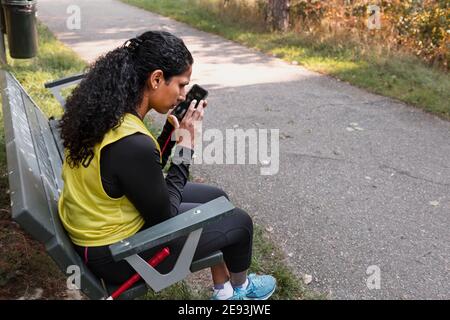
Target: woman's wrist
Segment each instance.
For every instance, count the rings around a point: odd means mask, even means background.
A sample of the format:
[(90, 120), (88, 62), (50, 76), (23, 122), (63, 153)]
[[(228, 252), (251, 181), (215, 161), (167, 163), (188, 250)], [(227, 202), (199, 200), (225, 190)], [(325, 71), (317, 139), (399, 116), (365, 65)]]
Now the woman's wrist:
[(194, 145), (193, 141), (185, 136), (181, 136), (179, 139), (178, 143), (177, 141), (177, 146), (178, 146), (190, 149), (194, 149)]

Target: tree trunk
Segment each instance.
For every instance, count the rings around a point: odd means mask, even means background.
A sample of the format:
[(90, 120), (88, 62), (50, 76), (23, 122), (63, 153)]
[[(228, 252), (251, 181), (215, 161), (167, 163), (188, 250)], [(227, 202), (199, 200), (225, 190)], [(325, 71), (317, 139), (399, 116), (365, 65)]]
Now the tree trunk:
[(268, 0), (268, 23), (270, 23), (273, 29), (279, 31), (287, 31), (289, 27), (289, 14), (290, 0)]

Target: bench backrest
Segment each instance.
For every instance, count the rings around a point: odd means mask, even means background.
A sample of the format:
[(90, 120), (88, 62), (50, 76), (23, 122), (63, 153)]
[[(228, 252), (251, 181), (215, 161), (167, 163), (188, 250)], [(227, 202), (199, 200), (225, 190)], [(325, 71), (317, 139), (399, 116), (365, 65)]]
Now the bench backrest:
[(59, 136), (55, 128), (32, 100), (14, 77), (6, 71), (0, 69), (0, 82), (2, 90), (2, 100), (10, 193), (11, 198), (12, 218), (36, 239), (44, 244), (48, 253), (58, 265), (61, 270), (65, 273), (68, 267), (72, 265), (79, 266), (81, 273), (81, 289), (89, 298), (96, 299), (104, 297), (105, 293), (99, 281), (86, 267), (73, 248), (72, 244), (60, 222), (57, 207), (57, 203), (63, 184), (61, 177), (62, 157), (58, 145), (60, 146)]

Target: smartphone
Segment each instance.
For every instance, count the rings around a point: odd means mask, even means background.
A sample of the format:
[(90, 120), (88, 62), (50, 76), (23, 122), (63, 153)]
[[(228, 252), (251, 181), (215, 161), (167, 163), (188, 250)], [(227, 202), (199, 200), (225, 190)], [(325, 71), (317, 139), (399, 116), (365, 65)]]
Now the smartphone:
[(172, 112), (172, 114), (176, 116), (180, 123), (184, 116), (192, 101), (193, 100), (197, 100), (197, 103), (195, 107), (196, 109), (198, 105), (200, 101), (200, 100), (204, 100), (207, 96), (208, 95), (208, 91), (196, 84), (195, 83), (186, 95), (186, 99), (178, 105), (176, 106)]

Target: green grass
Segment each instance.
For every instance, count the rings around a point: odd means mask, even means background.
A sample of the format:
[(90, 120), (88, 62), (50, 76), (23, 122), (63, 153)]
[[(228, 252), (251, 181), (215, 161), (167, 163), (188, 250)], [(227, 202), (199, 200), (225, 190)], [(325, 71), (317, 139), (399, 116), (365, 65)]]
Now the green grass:
[(366, 48), (361, 48), (356, 44), (335, 41), (331, 42), (320, 42), (317, 37), (307, 37), (291, 33), (281, 34), (261, 31), (261, 26), (252, 26), (245, 22), (237, 23), (236, 17), (228, 17), (202, 5), (206, 3), (195, 0), (122, 0), (124, 2), (170, 17), (204, 31), (214, 33), (243, 44), (277, 56), (289, 62), (295, 61), (309, 69), (333, 76), (378, 94), (398, 99), (446, 119), (450, 119), (450, 78), (448, 73), (427, 65), (417, 58), (406, 54), (381, 52), (377, 49), (372, 52)]
[(277, 279), (277, 290), (272, 297), (272, 299), (281, 299), (285, 300), (300, 299), (326, 299), (326, 295), (312, 291), (304, 286), (302, 281), (298, 280), (296, 276), (291, 271), (284, 261), (286, 257), (281, 251), (270, 239), (267, 233), (260, 226), (256, 225), (254, 231), (254, 241), (253, 246), (254, 250), (252, 258), (252, 265), (249, 271), (264, 274), (271, 274)]
[(45, 83), (54, 80), (70, 75), (82, 72), (87, 65), (71, 50), (60, 43), (44, 25), (38, 23), (39, 41), (39, 47), (38, 56), (32, 59), (21, 60), (8, 58), (8, 63), (7, 70), (11, 71), (36, 103), (48, 116), (53, 115), (60, 115), (62, 110), (59, 104), (48, 89), (43, 88)]

